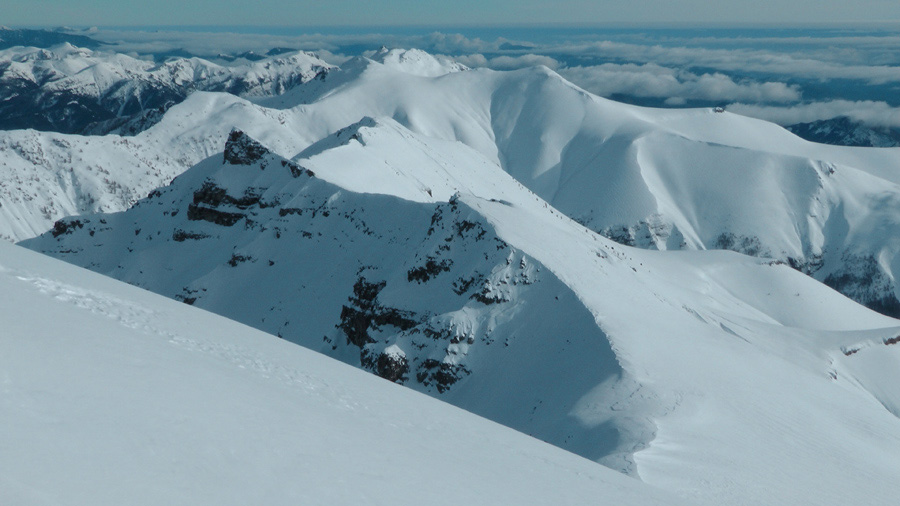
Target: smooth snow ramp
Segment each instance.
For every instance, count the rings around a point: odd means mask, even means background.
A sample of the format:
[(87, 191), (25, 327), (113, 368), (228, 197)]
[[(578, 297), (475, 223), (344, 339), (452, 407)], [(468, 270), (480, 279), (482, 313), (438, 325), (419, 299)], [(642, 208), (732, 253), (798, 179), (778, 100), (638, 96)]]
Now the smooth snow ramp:
[(676, 498), (564, 451), (248, 327), (10, 245), (0, 244), (0, 289), (8, 298), (1, 307), (0, 360), (0, 497), (5, 504), (27, 505), (164, 504), (174, 505), (417, 504), (613, 504), (641, 506), (683, 504)]

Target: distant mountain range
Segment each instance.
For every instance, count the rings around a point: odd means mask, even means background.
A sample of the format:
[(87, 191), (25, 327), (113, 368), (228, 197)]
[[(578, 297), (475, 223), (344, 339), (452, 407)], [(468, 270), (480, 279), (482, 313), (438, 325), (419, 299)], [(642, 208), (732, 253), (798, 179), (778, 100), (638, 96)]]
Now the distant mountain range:
[(134, 135), (154, 125), (169, 107), (182, 101), (193, 91), (220, 91), (244, 97), (261, 97), (281, 94), (298, 85), (323, 76), (332, 66), (309, 53), (295, 51), (253, 59), (252, 63), (224, 66), (198, 58), (172, 58), (160, 64), (120, 54), (97, 53), (65, 43), (48, 48), (18, 47), (0, 51), (0, 115), (0, 130), (27, 129), (93, 135), (117, 134)]
[(80, 35), (64, 31), (58, 31), (39, 29), (14, 29), (6, 27), (0, 27), (0, 49), (6, 49), (18, 46), (43, 48), (47, 48), (61, 44), (66, 43), (89, 49), (96, 49), (107, 44), (87, 36)]
[(853, 121), (845, 116), (831, 119), (792, 125), (786, 127), (791, 132), (807, 140), (826, 144), (863, 147), (900, 147), (900, 130), (892, 128), (875, 129)]

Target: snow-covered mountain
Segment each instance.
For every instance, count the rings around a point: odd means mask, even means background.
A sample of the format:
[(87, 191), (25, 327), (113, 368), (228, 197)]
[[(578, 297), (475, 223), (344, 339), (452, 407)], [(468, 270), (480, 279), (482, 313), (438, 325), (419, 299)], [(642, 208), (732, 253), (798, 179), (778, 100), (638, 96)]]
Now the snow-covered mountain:
[(465, 143), (416, 133), (394, 118), (365, 118), (313, 143), (292, 160), (284, 159), (239, 130), (230, 134), (223, 153), (207, 159), (123, 213), (79, 217), (59, 222), (52, 232), (24, 245), (229, 317), (364, 368), (704, 504), (849, 504), (862, 497), (874, 504), (887, 504), (900, 493), (895, 477), (900, 471), (900, 391), (897, 387), (900, 322), (865, 309), (783, 263), (726, 252), (648, 251), (619, 245), (575, 222), (510, 175), (511, 169)]
[(839, 117), (827, 120), (820, 120), (812, 122), (795, 124), (785, 127), (791, 132), (807, 140), (821, 143), (848, 146), (867, 147), (900, 147), (900, 133), (895, 129), (877, 129), (855, 122), (847, 117)]
[[(221, 140), (233, 126), (247, 132), (287, 158), (364, 117), (391, 118), (419, 135), (467, 144), (569, 217), (621, 243), (654, 249), (729, 249), (785, 262), (872, 308), (893, 316), (900, 315), (898, 293), (898, 192), (900, 180), (900, 150), (836, 147), (807, 142), (770, 123), (712, 110), (663, 110), (629, 106), (592, 96), (542, 67), (509, 72), (469, 70), (419, 51), (384, 50), (370, 58), (358, 57), (312, 81), (274, 97), (257, 97), (251, 102), (229, 94), (197, 92), (169, 110), (158, 124), (130, 140), (141, 148), (120, 162), (123, 166), (142, 167), (141, 157), (161, 157), (154, 169), (172, 176), (221, 149)], [(18, 214), (47, 229), (60, 215), (42, 209), (89, 209), (88, 204), (69, 205), (36, 196), (27, 202), (13, 203)], [(51, 163), (40, 178), (54, 186), (61, 172), (86, 173), (82, 164)], [(17, 160), (17, 150), (0, 153), (20, 180), (33, 177), (32, 166)], [(127, 188), (137, 183), (112, 174), (112, 180)], [(30, 143), (47, 145), (52, 134), (28, 133), (43, 140)], [(14, 239), (28, 238), (27, 232), (4, 232)], [(83, 138), (74, 136), (68, 143), (81, 143)], [(133, 190), (142, 195), (147, 184)]]
[(156, 123), (166, 110), (195, 90), (227, 92), (246, 97), (256, 97), (278, 95), (294, 87), (323, 76), (332, 66), (310, 53), (296, 51), (266, 58), (241, 65), (222, 66), (199, 58), (174, 58), (159, 64), (118, 53), (98, 52), (63, 43), (47, 49), (20, 46), (0, 51), (0, 130), (32, 128), (67, 133), (104, 134), (112, 132), (133, 135)]
[(55, 504), (284, 505), (309, 504), (349, 505), (478, 504), (586, 504), (598, 501), (637, 506), (689, 504), (669, 494), (541, 442), (242, 325), (8, 244), (0, 244), (0, 290), (6, 296), (0, 308), (0, 435), (0, 497), (3, 504), (22, 506)]

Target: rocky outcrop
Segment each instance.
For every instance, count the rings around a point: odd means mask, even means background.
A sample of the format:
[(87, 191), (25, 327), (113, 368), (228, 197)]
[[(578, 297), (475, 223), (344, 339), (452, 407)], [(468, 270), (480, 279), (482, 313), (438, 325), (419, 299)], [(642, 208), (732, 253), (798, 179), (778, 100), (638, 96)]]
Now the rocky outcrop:
[(261, 161), (264, 156), (271, 154), (269, 150), (261, 144), (247, 135), (242, 130), (234, 129), (230, 133), (225, 145), (224, 156), (224, 163), (235, 165), (251, 165)]

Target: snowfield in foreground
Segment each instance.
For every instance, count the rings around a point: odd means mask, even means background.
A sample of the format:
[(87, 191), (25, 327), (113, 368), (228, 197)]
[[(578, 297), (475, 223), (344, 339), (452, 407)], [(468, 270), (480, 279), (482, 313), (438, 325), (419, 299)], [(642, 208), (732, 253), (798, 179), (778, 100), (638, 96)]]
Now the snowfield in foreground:
[(445, 504), (606, 504), (642, 506), (687, 504), (649, 486), (554, 447), (243, 325), (10, 245), (0, 243), (0, 288), (6, 299), (0, 311), (0, 500), (5, 505), (51, 505), (144, 504), (148, 505)]

